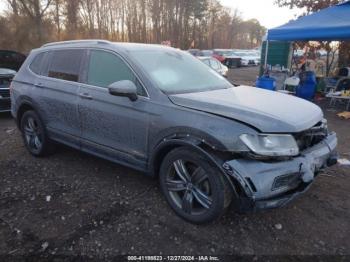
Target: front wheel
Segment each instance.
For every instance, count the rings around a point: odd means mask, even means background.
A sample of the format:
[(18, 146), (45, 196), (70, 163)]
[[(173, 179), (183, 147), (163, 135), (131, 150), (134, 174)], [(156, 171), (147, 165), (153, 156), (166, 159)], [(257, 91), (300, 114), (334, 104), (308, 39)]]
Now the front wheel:
[(207, 223), (219, 218), (230, 204), (232, 197), (232, 191), (227, 180), (220, 172), (217, 168), (201, 155), (186, 147), (181, 147), (170, 152), (165, 158), (161, 166), (160, 173), (160, 184), (167, 201), (174, 211), (181, 217), (190, 222), (198, 224)]

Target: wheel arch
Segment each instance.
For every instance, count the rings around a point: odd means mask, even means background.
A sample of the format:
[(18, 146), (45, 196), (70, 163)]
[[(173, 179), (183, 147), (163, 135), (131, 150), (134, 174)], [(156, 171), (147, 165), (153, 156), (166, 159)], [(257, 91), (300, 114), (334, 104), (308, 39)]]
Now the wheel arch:
[(228, 176), (223, 167), (224, 161), (222, 160), (216, 155), (214, 150), (209, 146), (203, 143), (200, 139), (196, 138), (180, 138), (174, 139), (164, 140), (157, 146), (152, 155), (150, 159), (149, 166), (149, 173), (154, 177), (158, 177), (161, 164), (166, 155), (173, 150), (180, 147), (188, 147), (202, 155), (216, 167), (217, 167), (220, 172), (229, 182), (234, 194), (238, 197), (238, 190), (237, 185), (238, 187), (237, 181), (234, 181), (232, 177)]
[(36, 111), (36, 109), (32, 102), (30, 100), (24, 99), (24, 101), (23, 99), (17, 109), (16, 116), (16, 123), (19, 128), (20, 126), (21, 120), (24, 113), (30, 110)]
[(37, 105), (35, 101), (33, 101), (30, 97), (24, 96), (23, 95), (16, 103), (16, 107), (15, 120), (18, 127), (20, 128), (21, 118), (23, 117), (24, 113), (30, 110), (32, 110), (36, 112), (41, 120), (41, 121), (45, 120), (43, 118), (45, 115), (43, 111), (39, 110), (39, 106)]

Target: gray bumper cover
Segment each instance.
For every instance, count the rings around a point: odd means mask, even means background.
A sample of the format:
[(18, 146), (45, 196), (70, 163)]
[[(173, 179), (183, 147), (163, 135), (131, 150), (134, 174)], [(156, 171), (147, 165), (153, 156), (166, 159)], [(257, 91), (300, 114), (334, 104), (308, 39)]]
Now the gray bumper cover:
[[(255, 160), (245, 159), (241, 159), (229, 161), (224, 164), (224, 169), (240, 183), (245, 192), (246, 198), (241, 198), (241, 206), (243, 205), (245, 209), (262, 209), (279, 207), (284, 205), (289, 202), (294, 198), (307, 190), (313, 181), (316, 173), (322, 169), (328, 166), (328, 159), (336, 157), (337, 136), (334, 132), (320, 143), (302, 152), (299, 157), (296, 157), (288, 161), (278, 162), (263, 162)], [(276, 187), (276, 181), (287, 176), (288, 178), (287, 182)]]

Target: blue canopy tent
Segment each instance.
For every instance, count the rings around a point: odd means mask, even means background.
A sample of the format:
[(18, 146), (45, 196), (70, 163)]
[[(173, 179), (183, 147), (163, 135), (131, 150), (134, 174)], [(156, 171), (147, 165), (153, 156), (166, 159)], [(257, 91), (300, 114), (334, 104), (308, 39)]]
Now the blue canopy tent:
[(265, 58), (265, 68), (267, 65), (268, 45), (269, 41), (320, 41), (327, 41), (350, 40), (350, 1), (346, 1), (346, 2), (327, 8), (307, 16), (302, 17), (298, 19), (276, 28), (268, 30), (267, 40), (266, 45), (267, 43)]

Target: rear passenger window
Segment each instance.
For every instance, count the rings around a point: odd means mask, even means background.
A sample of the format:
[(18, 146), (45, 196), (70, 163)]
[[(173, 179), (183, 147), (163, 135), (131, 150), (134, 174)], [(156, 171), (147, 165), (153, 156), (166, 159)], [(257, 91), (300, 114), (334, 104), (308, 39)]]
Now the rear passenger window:
[(29, 67), (30, 67), (31, 71), (37, 74), (41, 74), (41, 66), (44, 59), (45, 53), (38, 53), (40, 54), (36, 55)]
[(111, 84), (118, 81), (125, 80), (129, 80), (135, 83), (138, 89), (138, 94), (144, 96), (146, 95), (144, 90), (131, 70), (124, 62), (121, 58), (111, 53), (103, 51), (96, 50), (92, 50), (90, 55), (90, 59), (87, 79), (87, 83), (91, 85), (102, 87), (107, 87)]
[(84, 50), (58, 50), (53, 52), (51, 56), (50, 63), (48, 72), (48, 76), (54, 78), (61, 79), (69, 81), (78, 82), (79, 80), (80, 67), (84, 54)]

